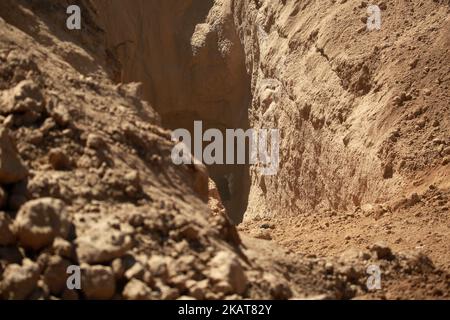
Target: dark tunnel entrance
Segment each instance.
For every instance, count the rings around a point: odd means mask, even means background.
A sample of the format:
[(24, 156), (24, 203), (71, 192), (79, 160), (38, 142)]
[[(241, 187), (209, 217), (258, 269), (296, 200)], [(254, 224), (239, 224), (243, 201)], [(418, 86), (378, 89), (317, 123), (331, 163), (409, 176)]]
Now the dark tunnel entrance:
[[(219, 192), (222, 202), (230, 218), (234, 224), (239, 224), (242, 220), (248, 204), (248, 197), (250, 189), (250, 166), (247, 164), (237, 164), (235, 160), (235, 164), (215, 164), (207, 165), (209, 176), (215, 183)], [(174, 130), (182, 128), (188, 130), (191, 134), (191, 138), (194, 139), (194, 121), (202, 121), (203, 127), (203, 133), (209, 129), (219, 129), (224, 137), (224, 141), (223, 159), (226, 159), (227, 152), (225, 146), (226, 129), (243, 129), (245, 132), (248, 128), (248, 125), (244, 126), (227, 127), (214, 121), (199, 120), (200, 116), (196, 114), (195, 115), (183, 113), (183, 116), (179, 115), (171, 115), (167, 114), (163, 116), (163, 125)], [(246, 143), (246, 160), (248, 160), (249, 141), (247, 138)], [(237, 151), (237, 139), (233, 142), (235, 146), (234, 150)], [(203, 142), (203, 149), (211, 142)], [(235, 152), (235, 159), (237, 159), (237, 152)]]
[[(251, 101), (251, 78), (247, 70), (244, 48), (234, 25), (234, 17), (228, 13), (220, 17), (214, 16), (214, 0), (178, 2), (174, 0), (161, 1), (149, 0), (141, 1), (139, 5), (129, 7), (127, 11), (120, 10), (120, 2), (113, 2), (107, 5), (99, 5), (99, 12), (106, 34), (108, 47), (121, 66), (120, 81), (124, 83), (131, 82), (143, 82), (142, 95), (161, 116), (164, 127), (174, 130), (181, 128), (189, 130), (192, 134), (193, 122), (199, 120), (203, 122), (204, 129), (215, 128), (224, 131), (228, 129), (240, 129), (247, 130), (249, 126), (248, 108)], [(234, 223), (241, 222), (247, 207), (250, 184), (249, 165), (208, 165), (210, 176), (216, 183), (228, 213)], [(130, 17), (136, 17), (133, 24), (126, 25), (116, 23), (120, 21), (126, 21)], [(173, 9), (175, 3), (184, 5), (176, 5), (178, 10), (175, 15)]]

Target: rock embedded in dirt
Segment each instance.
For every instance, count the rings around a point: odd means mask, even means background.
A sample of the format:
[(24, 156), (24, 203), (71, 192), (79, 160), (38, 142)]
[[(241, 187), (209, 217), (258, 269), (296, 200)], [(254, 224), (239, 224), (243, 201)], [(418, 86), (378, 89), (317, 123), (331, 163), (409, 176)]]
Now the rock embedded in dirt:
[(23, 80), (13, 88), (9, 90), (4, 92), (0, 98), (0, 112), (4, 114), (32, 111), (37, 113), (41, 113), (44, 109), (44, 98), (42, 93), (38, 85), (31, 80)]
[(5, 118), (4, 119), (2, 122), (3, 122), (3, 126), (6, 128), (10, 129), (14, 124), (15, 120), (15, 116), (12, 114), (9, 115)]
[(198, 300), (203, 300), (210, 287), (209, 280), (207, 279), (203, 279), (205, 280), (197, 281), (191, 280), (187, 283), (187, 287), (189, 291), (190, 296), (191, 296)]
[(105, 145), (103, 138), (96, 134), (91, 133), (91, 134), (88, 135), (86, 142), (86, 147), (91, 149), (96, 150), (103, 148)]
[(16, 239), (14, 233), (13, 235), (12, 226), (12, 221), (8, 215), (4, 212), (0, 212), (0, 246), (6, 246), (14, 244)]
[(99, 223), (93, 226), (83, 234), (78, 237), (75, 242), (76, 244), (76, 251), (79, 261), (91, 264), (102, 263), (108, 263), (115, 259), (123, 256), (132, 246), (132, 241), (130, 237), (121, 231), (114, 229), (103, 223)]
[(339, 259), (339, 261), (345, 264), (353, 264), (351, 263), (357, 261), (361, 260), (362, 257), (364, 253), (362, 251), (358, 250), (355, 248), (350, 248), (341, 253), (338, 259)]
[(395, 257), (394, 256), (390, 247), (388, 247), (385, 243), (381, 242), (378, 242), (370, 247), (369, 249), (377, 255), (375, 256), (379, 259), (387, 260), (391, 260)]
[(139, 172), (135, 170), (132, 170), (128, 172), (123, 176), (123, 179), (127, 185), (128, 184), (134, 186), (139, 186), (140, 182)]
[(394, 171), (393, 165), (392, 162), (388, 162), (384, 165), (383, 172), (383, 178), (385, 179), (389, 179), (393, 177)]
[(194, 226), (189, 224), (181, 228), (180, 233), (183, 238), (193, 241), (198, 239), (200, 235), (200, 230)]
[(24, 260), (23, 265), (11, 264), (7, 266), (3, 273), (2, 279), (0, 283), (0, 295), (3, 299), (14, 300), (22, 300), (28, 297), (32, 293), (36, 286), (39, 278), (40, 272), (39, 266), (35, 263), (29, 260)]
[(71, 161), (69, 157), (65, 151), (63, 149), (59, 148), (55, 148), (51, 150), (50, 151), (48, 156), (49, 158), (49, 162), (53, 169), (58, 170), (66, 170), (70, 169), (71, 165)]
[(122, 293), (123, 298), (129, 300), (151, 300), (152, 298), (152, 292), (150, 288), (143, 282), (139, 280), (135, 279), (131, 279), (125, 286)]
[(360, 277), (361, 277), (363, 273), (361, 270), (354, 266), (349, 264), (344, 264), (346, 265), (342, 265), (337, 268), (336, 269), (336, 273), (341, 274), (339, 275), (345, 276), (345, 280), (351, 283), (353, 283), (357, 282)]
[(379, 204), (377, 204), (374, 208), (373, 212), (372, 213), (374, 219), (377, 220), (378, 220), (384, 216), (388, 211), (383, 205)]
[(72, 243), (60, 237), (56, 237), (53, 243), (52, 247), (53, 253), (59, 256), (69, 259), (73, 259), (74, 257), (74, 247)]
[(143, 280), (141, 279), (144, 277), (145, 271), (143, 265), (139, 262), (135, 262), (132, 267), (130, 267), (127, 271), (126, 269), (125, 275), (124, 273), (126, 279), (130, 280), (134, 278)]
[(273, 274), (265, 273), (263, 279), (268, 283), (270, 290), (271, 296), (275, 299), (281, 300), (290, 299), (293, 295), (293, 293), (287, 282), (283, 279), (278, 278), (274, 275)]
[(444, 166), (450, 163), (450, 156), (447, 156), (443, 158), (442, 161), (442, 165)]
[[(233, 293), (242, 294), (244, 293), (247, 287), (247, 277), (241, 264), (237, 256), (231, 252), (223, 251), (219, 251), (215, 256), (210, 262), (210, 266), (209, 275), (210, 279), (217, 283), (223, 283), (228, 285)], [(222, 293), (227, 294), (232, 293), (225, 289)]]
[(260, 225), (260, 228), (263, 229), (275, 229), (275, 225), (271, 223), (264, 223)]
[(416, 193), (413, 193), (407, 200), (406, 205), (409, 207), (411, 207), (415, 205), (421, 201), (421, 197)]
[(43, 280), (48, 287), (50, 291), (53, 295), (60, 295), (66, 287), (66, 282), (68, 277), (67, 270), (71, 264), (69, 261), (62, 258), (58, 256), (51, 256), (47, 262), (47, 266), (43, 274)]
[(69, 113), (67, 107), (61, 104), (59, 104), (52, 110), (51, 111), (51, 116), (55, 123), (59, 125), (61, 127), (66, 127), (69, 125), (71, 118)]
[(192, 166), (195, 173), (194, 178), (193, 185), (193, 189), (200, 197), (204, 202), (208, 202), (208, 182), (209, 178), (208, 171), (205, 165), (201, 164), (197, 164), (195, 162)]
[(40, 128), (41, 133), (45, 136), (49, 134), (50, 131), (54, 130), (57, 125), (57, 124), (53, 118), (47, 118), (44, 122)]
[(160, 292), (160, 294), (159, 299), (164, 300), (174, 300), (178, 298), (180, 294), (179, 295), (179, 291), (175, 288), (172, 288), (164, 284), (163, 282), (159, 281), (155, 284), (156, 289)]
[(51, 256), (51, 253), (44, 251), (37, 257), (36, 262), (43, 271), (46, 267), (49, 260)]
[(272, 238), (271, 233), (269, 229), (260, 229), (262, 230), (258, 230), (255, 235), (255, 238), (259, 239), (268, 240), (272, 240)]
[(17, 149), (10, 136), (10, 131), (6, 128), (0, 125), (0, 184), (10, 184), (18, 182), (24, 179), (28, 175), (28, 171), (22, 162), (17, 152)]
[(23, 246), (34, 250), (38, 250), (52, 244), (53, 240), (57, 237), (67, 239), (71, 230), (71, 223), (68, 218), (65, 208), (65, 202), (54, 198), (39, 198), (41, 199), (32, 200), (24, 204), (19, 211), (15, 220), (14, 225), (16, 234), (19, 241)]
[(81, 288), (87, 299), (96, 300), (105, 300), (112, 299), (115, 293), (116, 289), (116, 284), (114, 274), (111, 268), (109, 267), (99, 265), (91, 266), (84, 263), (81, 267), (82, 271), (81, 284)]
[(169, 283), (173, 286), (177, 288), (181, 291), (183, 291), (187, 290), (189, 282), (190, 279), (185, 275), (183, 274), (178, 274), (170, 278)]
[(153, 276), (159, 277), (160, 278), (165, 279), (168, 277), (169, 273), (168, 269), (167, 258), (163, 256), (159, 255), (152, 255), (148, 261), (147, 264), (149, 269)]

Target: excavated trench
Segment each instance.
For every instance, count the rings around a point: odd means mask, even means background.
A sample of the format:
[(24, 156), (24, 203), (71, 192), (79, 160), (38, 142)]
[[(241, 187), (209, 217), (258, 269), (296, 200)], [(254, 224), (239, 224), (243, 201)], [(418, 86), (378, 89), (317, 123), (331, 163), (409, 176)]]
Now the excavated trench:
[[(217, 18), (211, 10), (214, 4), (213, 0), (192, 2), (188, 1), (182, 6), (179, 1), (150, 1), (138, 0), (134, 6), (124, 6), (122, 1), (99, 1), (94, 2), (106, 34), (108, 48), (121, 64), (122, 73), (117, 81), (125, 82), (143, 82), (143, 97), (151, 103), (161, 116), (164, 127), (174, 129), (182, 128), (189, 130), (193, 140), (194, 134), (194, 121), (202, 121), (203, 132), (211, 128), (219, 129), (225, 138), (225, 129), (241, 129), (245, 130), (249, 129), (248, 110), (251, 100), (251, 80), (246, 69), (244, 51), (231, 18)], [(240, 223), (247, 208), (250, 186), (250, 174), (248, 165), (213, 164), (208, 166), (209, 175), (216, 183), (227, 211), (234, 223)]]
[[(73, 218), (76, 233), (42, 250), (52, 260), (82, 262), (80, 252), (88, 259), (82, 268), (111, 275), (108, 297), (141, 298), (143, 293), (148, 298), (166, 298), (180, 283), (151, 274), (152, 290), (135, 275), (131, 279), (116, 281), (116, 268), (102, 257), (106, 251), (124, 252), (113, 261), (137, 257), (136, 262), (150, 266), (153, 257), (176, 264), (187, 280), (197, 284), (185, 294), (202, 291), (200, 299), (236, 298), (235, 292), (245, 298), (282, 299), (300, 296), (332, 291), (332, 297), (421, 298), (448, 297), (448, 273), (439, 271), (421, 251), (411, 256), (396, 251), (426, 248), (437, 265), (448, 270), (448, 175), (447, 139), (448, 125), (444, 91), (407, 66), (408, 61), (419, 56), (419, 67), (432, 61), (440, 71), (448, 60), (441, 47), (448, 48), (447, 30), (429, 21), (430, 30), (440, 30), (434, 36), (436, 42), (415, 42), (418, 48), (428, 53), (426, 58), (404, 50), (404, 39), (391, 40), (388, 53), (396, 65), (380, 64), (373, 56), (387, 49), (367, 50), (375, 41), (366, 34), (355, 42), (355, 33), (345, 32), (348, 21), (360, 22), (354, 16), (355, 10), (342, 10), (349, 2), (336, 4), (325, 10), (322, 2), (230, 0), (87, 0), (96, 9), (95, 32), (90, 28), (83, 29), (83, 39), (97, 44), (97, 20), (104, 31), (114, 70), (122, 71), (113, 77), (118, 83), (142, 82), (142, 94), (160, 114), (164, 126), (171, 129), (186, 128), (195, 136), (194, 121), (202, 121), (203, 130), (216, 129), (278, 128), (282, 139), (279, 171), (273, 176), (258, 176), (258, 170), (245, 165), (209, 165), (209, 173), (217, 185), (228, 212), (235, 223), (245, 220), (238, 230), (244, 244), (239, 251), (248, 284), (247, 292), (241, 277), (234, 281), (243, 287), (230, 289), (218, 282), (227, 292), (216, 296), (215, 280), (209, 275), (221, 273), (224, 260), (234, 270), (240, 264), (222, 240), (234, 244), (239, 243), (234, 229), (222, 223), (219, 239), (217, 230), (208, 229), (205, 208), (193, 197), (170, 199), (176, 191), (190, 192), (189, 187), (171, 188), (165, 193), (150, 192), (151, 196), (174, 200), (173, 208), (145, 216), (145, 227), (140, 227), (144, 211), (155, 211), (156, 203), (131, 210), (129, 188), (139, 184), (149, 190), (159, 178), (151, 170), (144, 181), (121, 179), (124, 174), (146, 166), (140, 156), (121, 157), (135, 144), (122, 145), (116, 141), (126, 141), (127, 134), (122, 132), (105, 146), (102, 137), (107, 133), (116, 131), (115, 125), (103, 130), (102, 124), (120, 118), (133, 134), (141, 129), (143, 117), (124, 116), (122, 103), (133, 108), (131, 101), (118, 95), (104, 78), (96, 85), (66, 67), (81, 47), (69, 45), (64, 38), (54, 39), (55, 46), (48, 43), (54, 21), (48, 25), (30, 23), (30, 10), (10, 10), (10, 0), (1, 6), (10, 18), (0, 32), (8, 53), (0, 52), (0, 60), (5, 62), (3, 85), (8, 87), (26, 75), (41, 85), (41, 76), (46, 76), (44, 95), (61, 97), (57, 105), (50, 104), (45, 117), (56, 119), (49, 134), (47, 125), (30, 126), (13, 123), (19, 152), (30, 165), (29, 190), (35, 200), (27, 202), (16, 215), (11, 199), (22, 201), (29, 195), (27, 189), (6, 187), (7, 206), (15, 216), (14, 225), (6, 208), (2, 222), (12, 241), (4, 248), (22, 252), (17, 262), (1, 260), (2, 285), (16, 281), (17, 271), (26, 274), (18, 279), (34, 282), (30, 287), (31, 297), (52, 298), (46, 282), (52, 266), (41, 267), (37, 251), (27, 248), (13, 233), (21, 215), (34, 214), (29, 203), (45, 203), (47, 197), (67, 199), (67, 210)], [(366, 268), (369, 263), (382, 266), (383, 291), (366, 292)], [(72, 170), (59, 170), (49, 156), (48, 147), (62, 155), (83, 154)], [(91, 170), (101, 164), (93, 153), (99, 140), (113, 160), (118, 157), (121, 164), (104, 170)], [(392, 104), (405, 95), (402, 79), (427, 90), (423, 96), (413, 89), (414, 100), (392, 109)], [(97, 61), (73, 58), (76, 71), (83, 73)], [(400, 23), (376, 34), (387, 39), (393, 29), (405, 34), (411, 28)], [(383, 84), (361, 97), (358, 88), (372, 83), (372, 78)], [(107, 239), (128, 239), (129, 229), (136, 233), (132, 243), (124, 240), (121, 247)], [(76, 116), (68, 130), (58, 122), (66, 122), (66, 109)], [(416, 11), (428, 16), (436, 4), (421, 5)], [(8, 25), (17, 18), (18, 27), (33, 37), (27, 37)], [(165, 178), (181, 181), (188, 177), (181, 171)], [(181, 220), (166, 223), (172, 212), (181, 214)], [(449, 13), (434, 9), (444, 25)], [(446, 86), (445, 71), (432, 72)], [(421, 147), (442, 143), (438, 153)], [(76, 256), (62, 253), (67, 247), (76, 250)], [(77, 132), (83, 132), (92, 143), (79, 139)], [(34, 223), (25, 223), (25, 239)], [(97, 298), (84, 289), (81, 298)], [(36, 72), (28, 72), (35, 62), (41, 64)], [(23, 291), (21, 286), (11, 285), (11, 292)], [(83, 122), (78, 118), (83, 114), (92, 115)], [(418, 119), (425, 112), (429, 124)], [(19, 71), (10, 78), (8, 68)], [(185, 206), (186, 199), (193, 199), (192, 206)], [(352, 62), (356, 58), (365, 60), (363, 64)], [(195, 266), (187, 262), (198, 256)], [(95, 192), (101, 201), (91, 201)], [(333, 21), (331, 26), (317, 24)], [(68, 201), (79, 194), (76, 202)], [(200, 236), (199, 227), (207, 232)], [(75, 84), (75, 91), (66, 89)]]

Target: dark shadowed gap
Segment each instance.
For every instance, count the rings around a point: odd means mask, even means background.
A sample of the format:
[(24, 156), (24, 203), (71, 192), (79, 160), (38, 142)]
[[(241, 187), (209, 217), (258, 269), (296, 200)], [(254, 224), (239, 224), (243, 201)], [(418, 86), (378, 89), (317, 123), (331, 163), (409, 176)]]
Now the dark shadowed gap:
[[(115, 0), (108, 2), (95, 2), (96, 9), (102, 20), (109, 49), (117, 58), (122, 66), (121, 82), (143, 82), (142, 95), (161, 116), (163, 126), (170, 129), (184, 128), (190, 131), (193, 137), (194, 121), (201, 120), (203, 124), (203, 132), (210, 128), (216, 128), (225, 133), (225, 129), (240, 129), (247, 130), (249, 126), (248, 110), (251, 99), (251, 79), (246, 69), (244, 49), (237, 33), (232, 16), (216, 17), (214, 21), (208, 21), (208, 15), (216, 1), (210, 0), (199, 1), (159, 0), (136, 0), (136, 5), (123, 8), (119, 0)], [(228, 213), (234, 223), (240, 223), (247, 208), (250, 185), (249, 165), (209, 165), (208, 169), (210, 176), (216, 183)]]
[[(207, 166), (210, 177), (216, 184), (223, 203), (232, 222), (238, 225), (242, 220), (248, 204), (248, 196), (250, 189), (250, 180), (249, 165), (229, 164), (215, 164)], [(191, 134), (192, 142), (194, 138), (193, 122), (201, 119), (203, 123), (203, 132), (209, 129), (214, 128), (221, 130), (224, 138), (224, 149), (225, 147), (226, 136), (225, 129), (236, 129), (240, 128), (244, 130), (248, 130), (248, 126), (227, 125), (216, 122), (209, 122), (212, 120), (204, 120), (202, 116), (197, 114), (191, 114), (185, 113), (176, 115), (164, 114), (162, 116), (164, 126), (173, 129), (183, 128), (188, 130)], [(246, 158), (248, 161), (248, 151), (249, 149), (248, 140), (246, 140)], [(223, 150), (224, 160), (226, 157), (226, 149)], [(203, 147), (207, 146), (210, 142), (206, 142)], [(235, 159), (237, 157), (235, 151)]]

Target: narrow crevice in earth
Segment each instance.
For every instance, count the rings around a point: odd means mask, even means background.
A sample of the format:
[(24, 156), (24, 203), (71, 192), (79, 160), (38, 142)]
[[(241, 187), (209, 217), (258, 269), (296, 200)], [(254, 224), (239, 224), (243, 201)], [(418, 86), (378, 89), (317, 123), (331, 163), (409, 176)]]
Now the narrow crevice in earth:
[[(117, 9), (124, 4), (116, 1), (112, 4), (108, 2), (96, 4), (106, 35), (108, 45), (112, 51), (116, 51), (116, 55), (122, 66), (121, 82), (143, 82), (142, 94), (161, 116), (163, 126), (173, 130), (180, 128), (189, 130), (192, 138), (192, 149), (194, 142), (194, 121), (202, 121), (202, 133), (209, 129), (219, 129), (225, 138), (227, 129), (249, 129), (249, 109), (251, 101), (251, 79), (246, 69), (246, 61), (244, 49), (231, 16), (219, 16), (223, 13), (213, 11), (213, 1), (197, 1), (181, 8), (177, 15), (173, 15), (174, 7), (178, 7), (179, 3), (168, 1), (162, 4), (158, 1), (147, 1), (130, 8), (125, 12)], [(227, 212), (234, 223), (240, 223), (247, 208), (250, 180), (249, 165), (212, 164), (208, 166), (209, 175), (215, 181)], [(120, 23), (139, 16), (140, 12), (147, 12), (148, 16), (137, 19), (136, 23), (128, 27)], [(224, 149), (224, 160), (227, 155)]]

